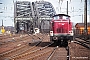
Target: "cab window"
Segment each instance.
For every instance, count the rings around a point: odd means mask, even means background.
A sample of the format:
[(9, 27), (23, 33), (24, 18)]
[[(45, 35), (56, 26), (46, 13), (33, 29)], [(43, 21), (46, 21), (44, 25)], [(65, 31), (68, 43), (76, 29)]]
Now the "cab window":
[(57, 16), (53, 17), (54, 20), (58, 20), (59, 18), (59, 16)]
[(69, 19), (69, 17), (67, 16), (63, 16), (63, 19)]

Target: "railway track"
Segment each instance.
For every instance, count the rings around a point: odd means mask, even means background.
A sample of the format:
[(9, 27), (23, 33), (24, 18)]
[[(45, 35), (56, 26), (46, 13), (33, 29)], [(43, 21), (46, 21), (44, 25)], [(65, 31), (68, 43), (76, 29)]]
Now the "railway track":
[(36, 48), (34, 47), (39, 44), (41, 42), (37, 42), (35, 45), (35, 46), (31, 47), (27, 44), (28, 45), (24, 45), (12, 50), (8, 51), (4, 53), (0, 54), (1, 59), (6, 58), (4, 59), (9, 59), (14, 58), (21, 54), (26, 53), (24, 52), (34, 49), (32, 48)]
[[(38, 36), (34, 36), (34, 35), (28, 36), (28, 35), (20, 35), (20, 36), (14, 37), (10, 39), (9, 40), (7, 39), (7, 40), (3, 40), (3, 42), (0, 42), (0, 47), (3, 47), (7, 45), (7, 46), (10, 46), (10, 44), (13, 44), (14, 43), (14, 44), (18, 42), (25, 41), (30, 37), (30, 39), (32, 39), (33, 42), (34, 40), (37, 41), (40, 40), (41, 38), (38, 37)], [(34, 36), (33, 39), (32, 36)], [(37, 40), (37, 39), (39, 39)], [(38, 37), (38, 38), (37, 37)], [(36, 39), (35, 39), (36, 38)]]
[(0, 35), (0, 40), (10, 37), (10, 35), (5, 35), (7, 34), (3, 35), (4, 34)]
[[(0, 54), (0, 55), (2, 58), (1, 59), (6, 57), (6, 58), (10, 56), (13, 57), (14, 57), (25, 52), (34, 48), (35, 48), (35, 47), (37, 44), (34, 44), (36, 45), (31, 48), (30, 47), (27, 43), (26, 45), (22, 45), (19, 47), (14, 49)], [(29, 35), (26, 39), (25, 37), (25, 40), (29, 39), (27, 38), (30, 37)], [(38, 45), (41, 41), (41, 39), (40, 41), (38, 41)], [(41, 38), (38, 37), (40, 40)], [(34, 36), (36, 37), (38, 36)], [(34, 37), (33, 38), (34, 40)], [(29, 40), (29, 42), (30, 42), (30, 41)], [(22, 53), (19, 53), (20, 52)]]
[[(24, 44), (28, 43), (26, 39), (30, 38), (28, 37), (30, 36), (26, 36), (22, 35), (24, 36), (22, 37), (19, 36), (11, 40), (6, 40), (5, 43), (1, 44), (0, 47), (0, 54), (5, 52), (16, 48)], [(30, 41), (29, 39), (28, 41)]]
[(15, 42), (17, 42), (21, 40), (21, 38), (24, 38), (27, 36), (25, 35), (22, 36), (24, 37), (19, 36), (21, 35), (16, 35), (18, 36), (15, 36), (5, 39), (1, 41), (0, 40), (0, 45), (4, 45), (9, 44)]
[(35, 40), (39, 39), (42, 39), (43, 41), (43, 39), (46, 35), (47, 34), (43, 34), (39, 33), (41, 34), (35, 34), (31, 35), (33, 34), (27, 34), (31, 37), (33, 38), (31, 39), (37, 39)]
[(51, 50), (52, 49), (47, 47), (49, 46), (54, 43), (50, 43), (52, 44), (48, 44), (47, 46), (38, 48), (30, 51), (18, 56), (13, 58), (14, 60), (18, 60), (22, 59), (26, 60), (30, 60), (34, 59), (43, 55), (47, 52), (50, 52), (46, 50), (49, 49), (47, 50)]
[(14, 44), (18, 42), (23, 41), (29, 37), (26, 35), (22, 36), (24, 37), (20, 37), (20, 36), (12, 38), (9, 40), (8, 39), (2, 43), (0, 47), (6, 46), (4, 45), (10, 46), (10, 44)]
[(10, 42), (6, 44), (0, 46), (0, 53), (3, 53), (10, 50), (15, 49), (16, 49), (20, 46), (28, 44), (28, 43), (32, 41), (30, 40), (31, 38), (31, 37), (27, 35), (20, 38), (19, 36), (19, 39), (14, 39), (17, 41), (11, 42)]
[[(5, 56), (11, 56), (11, 57), (9, 57), (11, 59), (11, 58), (17, 58), (23, 56), (24, 54), (27, 55), (27, 53), (25, 53), (26, 51), (28, 52), (28, 51), (32, 50), (34, 48), (34, 50), (37, 49), (38, 47), (35, 47), (37, 44), (39, 44), (40, 42), (38, 42), (36, 45), (30, 48), (29, 46), (29, 49), (28, 48), (25, 50), (25, 46), (23, 46), (17, 49), (14, 49), (14, 50), (1, 54), (0, 56), (4, 56), (5, 57)], [(13, 56), (12, 56), (14, 53), (11, 55), (12, 52), (14, 52), (18, 50), (20, 52), (19, 49), (24, 48), (24, 51), (21, 52), (21, 53), (18, 53)], [(19, 54), (22, 54), (22, 55)], [(23, 54), (22, 54), (23, 53)]]
[(76, 41), (74, 41), (69, 44), (70, 48), (70, 59), (73, 60), (90, 60), (90, 49), (87, 48), (81, 45), (81, 43)]
[(0, 35), (0, 41), (4, 40), (4, 39), (16, 37), (21, 35), (18, 34), (16, 35), (13, 34), (12, 36), (9, 34), (5, 34), (7, 35)]
[(55, 48), (47, 59), (48, 60), (70, 60), (70, 55), (69, 46), (68, 48), (60, 47), (56, 46), (59, 48)]
[(90, 49), (90, 40), (83, 40), (79, 38), (75, 38), (74, 44), (75, 43), (80, 44), (81, 45), (89, 49)]
[[(0, 54), (0, 60), (43, 60), (41, 59), (46, 60), (70, 60), (70, 53), (69, 48), (59, 47), (54, 47), (50, 46), (54, 43), (53, 42), (46, 44), (48, 45), (45, 44), (44, 46), (43, 41), (45, 42), (44, 38), (45, 39), (47, 39), (48, 35), (46, 33), (45, 35), (41, 34), (37, 35), (39, 34), (36, 35), (30, 35), (25, 38), (25, 41), (27, 41), (27, 43), (23, 45), (21, 45), (16, 48), (9, 51), (7, 51), (3, 53)], [(31, 41), (31, 44), (30, 42), (28, 46), (28, 44), (29, 40)], [(29, 39), (30, 37), (31, 39), (31, 40)]]

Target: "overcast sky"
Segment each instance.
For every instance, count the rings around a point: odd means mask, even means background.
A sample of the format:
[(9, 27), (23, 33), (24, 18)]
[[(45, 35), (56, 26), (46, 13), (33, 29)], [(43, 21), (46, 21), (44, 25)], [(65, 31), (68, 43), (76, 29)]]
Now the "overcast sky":
[[(4, 26), (14, 26), (14, 18), (13, 20), (14, 16), (14, 13), (13, 15), (14, 11), (14, 6), (13, 1), (15, 2), (16, 0), (4, 0), (0, 0), (0, 3), (4, 3), (2, 4), (0, 4), (0, 12), (4, 12), (2, 13), (0, 13), (0, 27), (1, 25), (1, 21), (4, 20)], [(85, 18), (82, 18), (82, 16), (84, 13), (84, 0), (80, 1), (82, 0), (70, 0), (72, 1), (68, 0), (69, 2), (69, 14), (71, 17), (72, 22), (76, 23), (83, 22), (81, 21)], [(67, 5), (66, 4), (66, 0), (65, 0), (59, 4), (59, 0), (45, 0), (43, 1), (48, 1), (49, 2), (53, 5), (55, 9), (57, 14), (60, 13), (65, 13), (66, 15), (66, 9)], [(30, 1), (30, 0), (18, 0), (16, 1)], [(88, 14), (90, 14), (90, 8), (88, 10)], [(88, 7), (89, 5), (90, 6), (89, 3), (90, 5), (90, 2), (88, 2)], [(32, 2), (33, 1), (37, 1), (35, 0), (31, 0), (31, 1)], [(88, 22), (90, 21), (89, 19)], [(89, 1), (90, 1), (90, 0), (87, 0)], [(61, 10), (60, 8), (61, 6)], [(37, 0), (38, 1), (40, 0)]]

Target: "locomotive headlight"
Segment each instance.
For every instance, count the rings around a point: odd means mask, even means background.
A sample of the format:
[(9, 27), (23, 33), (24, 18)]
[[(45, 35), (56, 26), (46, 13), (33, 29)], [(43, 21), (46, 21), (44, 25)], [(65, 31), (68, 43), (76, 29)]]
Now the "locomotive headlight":
[(53, 36), (53, 31), (50, 31), (50, 36)]
[(68, 32), (71, 34), (69, 35), (73, 36), (74, 35), (72, 30)]

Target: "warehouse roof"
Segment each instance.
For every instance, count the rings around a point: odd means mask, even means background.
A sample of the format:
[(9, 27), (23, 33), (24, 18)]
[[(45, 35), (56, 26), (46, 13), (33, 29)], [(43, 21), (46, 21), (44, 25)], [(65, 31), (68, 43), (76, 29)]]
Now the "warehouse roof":
[[(77, 27), (84, 27), (84, 23), (78, 23), (74, 26)], [(90, 23), (87, 23), (88, 28), (90, 25)]]

